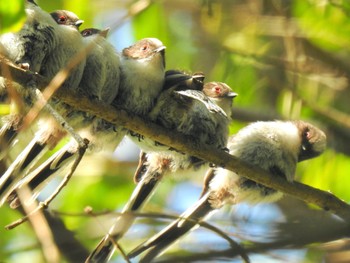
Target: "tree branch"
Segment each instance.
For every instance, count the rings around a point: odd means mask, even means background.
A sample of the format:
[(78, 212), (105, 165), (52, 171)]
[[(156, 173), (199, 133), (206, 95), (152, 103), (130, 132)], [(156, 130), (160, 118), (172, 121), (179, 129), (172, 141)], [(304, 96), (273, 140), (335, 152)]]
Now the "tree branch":
[[(175, 131), (166, 129), (143, 118), (130, 114), (123, 110), (117, 109), (112, 106), (93, 101), (85, 97), (80, 94), (74, 93), (67, 89), (61, 88), (53, 95), (57, 98), (68, 104), (69, 104), (82, 111), (85, 111), (116, 125), (124, 126), (126, 128), (139, 133), (151, 139), (172, 147), (178, 150), (223, 167), (264, 185), (273, 188), (307, 202), (314, 204), (325, 210), (332, 212), (346, 221), (350, 221), (350, 206), (329, 192), (323, 191), (298, 182), (294, 182), (290, 183), (283, 179), (274, 176), (261, 169), (252, 166), (223, 151), (208, 145), (200, 144), (198, 140)], [(12, 79), (17, 82), (25, 86), (29, 80), (33, 80), (37, 82), (37, 87), (43, 90), (46, 86), (48, 82), (38, 75), (25, 71), (7, 63), (0, 56), (0, 65), (6, 64), (12, 74)], [(0, 76), (2, 74), (1, 67), (0, 68)]]
[[(318, 244), (341, 239), (345, 237), (348, 230), (348, 224), (329, 214), (311, 209), (303, 203), (291, 198), (285, 198), (277, 203), (285, 217), (283, 222), (274, 222), (274, 235), (273, 233), (261, 243), (261, 240), (253, 237), (235, 237), (243, 242), (245, 252), (250, 255), (252, 254), (269, 255), (274, 254), (274, 250), (285, 249), (301, 249), (308, 245), (312, 244), (313, 248), (318, 247)], [(209, 249), (215, 247), (207, 240), (197, 243), (202, 252), (194, 253), (187, 253), (181, 250), (161, 256), (155, 262), (159, 263), (172, 262), (190, 262), (213, 261), (220, 259), (231, 259), (238, 256), (237, 250), (231, 248), (222, 250), (216, 249)], [(229, 231), (235, 233), (240, 232), (240, 226), (236, 226), (237, 230)], [(291, 206), (296, 209), (291, 210)], [(219, 247), (216, 243), (215, 248)], [(229, 236), (231, 234), (226, 232)], [(182, 244), (186, 247), (185, 243)], [(215, 221), (211, 221), (213, 224)]]

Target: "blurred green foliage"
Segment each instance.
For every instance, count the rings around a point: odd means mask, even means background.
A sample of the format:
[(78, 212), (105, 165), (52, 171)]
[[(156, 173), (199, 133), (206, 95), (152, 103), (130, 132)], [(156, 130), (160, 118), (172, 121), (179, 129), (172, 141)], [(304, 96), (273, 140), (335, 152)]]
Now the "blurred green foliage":
[(350, 32), (349, 18), (350, 12), (349, 1), (341, 1), (341, 4), (337, 5), (331, 1), (327, 4), (321, 4), (316, 0), (314, 1), (295, 1), (293, 12), (294, 16), (298, 18), (298, 22), (303, 34), (313, 41), (315, 44), (325, 48), (330, 51), (344, 51), (344, 48), (348, 50), (350, 45), (350, 39), (347, 37)]
[(3, 33), (13, 31), (18, 31), (22, 26), (25, 20), (24, 4), (24, 0), (12, 0), (10, 1), (1, 1), (0, 4), (0, 34)]
[[(340, 141), (338, 130), (349, 136), (349, 128), (314, 111), (313, 105), (338, 110), (350, 115), (349, 101), (350, 95), (347, 67), (350, 56), (350, 5), (348, 1), (319, 1), (315, 0), (275, 1), (206, 1), (209, 5), (202, 5), (200, 1), (175, 1), (165, 0), (152, 3), (150, 7), (131, 20), (133, 38), (156, 37), (162, 40), (167, 47), (167, 69), (180, 69), (190, 72), (203, 71), (208, 81), (214, 80), (228, 83), (239, 95), (234, 102), (235, 107), (246, 110), (257, 119), (267, 115), (272, 117), (302, 119), (311, 121), (326, 130), (329, 140), (329, 149), (320, 157), (300, 164), (296, 174), (297, 180), (318, 188), (330, 191), (346, 201), (350, 201), (350, 193), (348, 189), (350, 177), (349, 142), (345, 139)], [(124, 166), (112, 159), (90, 157), (82, 166), (65, 189), (55, 200), (50, 208), (73, 213), (81, 213), (86, 206), (92, 206), (95, 211), (120, 209), (127, 200), (133, 188), (132, 177), (136, 162), (129, 166)], [(34, 247), (39, 251), (39, 246), (30, 227), (25, 224), (11, 231), (5, 231), (2, 227), (21, 216), (6, 207), (2, 207), (0, 221), (0, 261), (5, 258), (7, 262), (19, 262), (18, 257), (13, 255)], [(38, 4), (45, 10), (68, 9), (78, 14), (85, 22), (84, 27), (95, 26), (95, 16), (101, 16), (114, 10), (118, 11), (131, 5), (131, 1), (104, 1), (60, 0), (54, 1), (38, 0)], [(24, 20), (23, 1), (16, 0), (0, 1), (0, 33), (19, 29)], [(109, 228), (99, 218), (63, 216), (68, 228), (76, 230), (82, 241), (91, 249), (99, 238), (86, 231), (93, 223), (101, 231)], [(162, 207), (166, 202), (164, 195), (171, 190), (175, 182), (165, 180), (159, 193), (147, 208), (171, 211), (169, 207)], [(230, 128), (232, 135), (251, 119), (245, 119), (234, 111), (234, 118), (241, 119), (234, 121)], [(40, 256), (34, 252), (35, 261), (40, 262)], [(301, 97), (310, 102), (308, 105), (301, 102)], [(311, 252), (310, 257), (318, 258)], [(18, 242), (22, 239), (29, 242)], [(86, 175), (88, 169), (90, 174)]]

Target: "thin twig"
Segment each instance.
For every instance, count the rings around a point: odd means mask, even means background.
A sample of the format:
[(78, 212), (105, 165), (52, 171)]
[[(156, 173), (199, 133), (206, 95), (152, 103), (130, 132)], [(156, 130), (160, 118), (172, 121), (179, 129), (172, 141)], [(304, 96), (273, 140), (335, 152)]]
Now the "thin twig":
[(54, 242), (52, 234), (45, 218), (42, 213), (33, 213), (34, 210), (36, 212), (35, 203), (30, 204), (26, 204), (25, 200), (29, 200), (31, 196), (31, 192), (28, 187), (24, 187), (18, 191), (18, 196), (22, 202), (24, 211), (27, 215), (26, 217), (30, 222), (37, 237), (41, 245), (46, 261), (50, 263), (58, 263), (60, 260), (60, 254)]
[(76, 169), (82, 158), (83, 157), (88, 145), (86, 141), (85, 143), (86, 143), (85, 147), (81, 147), (78, 152), (79, 154), (76, 158), (70, 170), (63, 180), (53, 193), (44, 201), (39, 203), (39, 205), (29, 213), (21, 219), (17, 220), (10, 224), (6, 226), (4, 227), (9, 230), (14, 228), (27, 221), (30, 217), (31, 216), (36, 213), (42, 209), (46, 209), (48, 206), (53, 200), (61, 191), (68, 183), (73, 174)]
[(143, 12), (144, 11), (151, 5), (152, 1), (150, 0), (139, 0), (131, 5), (128, 9), (128, 12), (120, 18), (117, 21), (110, 25), (110, 31), (112, 32), (116, 30), (118, 28), (125, 22), (130, 18), (135, 16)]
[[(14, 88), (13, 89), (14, 82), (13, 84), (11, 73), (8, 64), (1, 64), (1, 71), (3, 72), (3, 76), (5, 76), (6, 86), (6, 91), (11, 99), (12, 103), (12, 105), (15, 105), (15, 109), (14, 110), (12, 106), (12, 110), (11, 114), (23, 112), (25, 107), (23, 101), (23, 99), (19, 92)], [(10, 60), (9, 63), (11, 63)]]
[[(143, 218), (165, 219), (174, 220), (181, 219), (195, 223), (202, 227), (207, 229), (213, 232), (224, 239), (230, 244), (231, 248), (237, 250), (239, 254), (245, 262), (250, 262), (249, 258), (243, 247), (236, 242), (220, 229), (216, 227), (211, 224), (204, 221), (197, 221), (194, 219), (188, 218), (184, 218), (180, 216), (161, 213), (156, 213), (134, 212), (127, 212), (134, 217)], [(100, 216), (108, 214), (111, 214), (119, 216), (124, 214), (121, 212), (114, 212), (106, 211), (98, 213), (93, 212), (90, 207), (86, 209), (84, 213), (70, 213), (60, 212), (56, 210), (53, 212), (59, 215), (72, 216), (86, 216), (86, 214), (90, 215), (94, 217)], [(111, 241), (117, 245), (119, 243), (115, 243), (114, 239), (111, 238)], [(122, 254), (124, 258), (124, 250)]]
[[(224, 232), (218, 228), (211, 224), (204, 221), (197, 222), (193, 219), (189, 218), (183, 218), (177, 215), (173, 215), (169, 214), (151, 212), (153, 213), (141, 212), (128, 212), (136, 217), (141, 218), (164, 219), (172, 220), (183, 219), (188, 221), (195, 222), (202, 227), (212, 231), (228, 241), (228, 242), (233, 248), (237, 248), (237, 243), (233, 240)], [(53, 213), (57, 215), (64, 216), (84, 217), (87, 215), (93, 216), (95, 218), (101, 216), (108, 215), (112, 215), (119, 216), (125, 213), (112, 211), (93, 212), (90, 207), (83, 210), (86, 212), (76, 213), (67, 212), (63, 212), (56, 210), (52, 210)], [(241, 246), (240, 249), (244, 249)], [(100, 227), (104, 228), (103, 226)]]
[(313, 102), (306, 99), (300, 96), (300, 94), (296, 94), (296, 95), (304, 104), (315, 112), (321, 115), (334, 122), (341, 127), (345, 127), (350, 130), (350, 115), (340, 111), (333, 108), (323, 106), (321, 107), (317, 105), (317, 102)]
[(123, 249), (119, 243), (120, 242), (115, 241), (113, 237), (111, 237), (108, 233), (108, 238), (118, 250), (121, 254), (123, 258), (127, 263), (131, 263), (130, 259), (128, 258), (127, 254), (124, 249)]
[[(89, 215), (96, 219), (96, 220), (102, 229), (103, 227), (104, 232), (108, 232), (108, 231), (100, 222), (97, 218), (97, 214), (93, 212), (92, 208), (90, 207), (88, 207), (84, 209), (84, 213), (81, 213), (81, 216), (84, 216)], [(109, 237), (110, 240), (113, 244), (118, 250), (119, 251), (126, 262), (130, 263), (130, 261), (128, 257), (127, 258), (127, 254), (125, 251), (118, 242), (114, 240), (115, 239)], [(59, 214), (56, 210), (55, 213)]]

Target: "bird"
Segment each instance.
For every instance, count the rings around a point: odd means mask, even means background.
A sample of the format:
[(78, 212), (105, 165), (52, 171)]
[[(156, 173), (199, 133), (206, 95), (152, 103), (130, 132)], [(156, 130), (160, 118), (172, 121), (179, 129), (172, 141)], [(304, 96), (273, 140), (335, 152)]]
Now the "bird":
[[(159, 39), (153, 38), (145, 38), (138, 41), (132, 45), (123, 49), (121, 56), (121, 80), (118, 95), (111, 105), (117, 108), (127, 110), (128, 113), (134, 114), (140, 116), (146, 116), (154, 106), (163, 88), (165, 81), (165, 69), (166, 65), (165, 58), (165, 47)], [(109, 239), (107, 234), (107, 238), (103, 238), (89, 256), (86, 262), (107, 262), (114, 252), (114, 247), (113, 242)], [(120, 126), (115, 129), (121, 134), (126, 135), (129, 131)]]
[[(197, 138), (201, 144), (206, 144), (211, 145), (219, 149), (225, 150), (229, 133), (228, 128), (231, 121), (232, 101), (237, 95), (227, 84), (219, 82), (209, 82), (204, 84), (203, 91), (189, 89), (177, 88), (169, 89), (161, 95), (156, 105), (150, 114), (152, 120), (161, 125), (167, 128), (176, 130), (186, 135), (189, 135)], [(191, 170), (195, 170), (207, 163), (197, 158), (177, 151), (171, 148), (161, 146), (160, 150), (153, 150), (141, 154), (139, 165), (134, 176), (134, 180), (137, 185), (128, 203), (121, 212), (134, 211), (138, 211), (151, 195), (160, 181), (166, 174), (178, 171)], [(117, 228), (122, 230), (115, 231), (123, 233), (127, 228), (121, 224)], [(223, 108), (216, 105), (216, 103), (220, 104)], [(215, 97), (218, 101), (211, 100)], [(139, 144), (142, 150), (143, 145)], [(128, 220), (129, 225), (132, 220)]]
[(146, 115), (152, 108), (163, 87), (165, 75), (165, 48), (166, 48), (160, 40), (155, 38), (145, 38), (140, 40), (128, 47), (123, 49), (121, 56), (121, 81), (118, 94), (112, 104), (118, 108), (127, 110), (130, 113), (142, 116)]
[[(79, 32), (79, 28), (83, 23), (84, 21), (80, 19), (75, 13), (67, 10), (57, 10), (50, 13), (52, 19), (56, 22), (56, 26), (55, 30), (57, 38), (57, 42), (53, 51), (48, 54), (45, 57), (43, 64), (39, 72), (41, 75), (50, 79), (54, 77), (58, 72), (60, 70), (67, 65), (78, 52), (81, 51), (84, 45), (83, 38)], [(62, 86), (72, 89), (77, 89), (82, 77), (84, 70), (86, 61), (83, 58), (69, 73), (69, 75)]]
[[(117, 61), (110, 61), (115, 69), (110, 68), (108, 73), (110, 78), (120, 76), (120, 83), (119, 87), (114, 87), (115, 82), (106, 82), (102, 89), (91, 88), (89, 97), (105, 100), (103, 102), (107, 104), (112, 104), (115, 99), (113, 96), (118, 96), (120, 90), (126, 89), (133, 90), (145, 88), (151, 90), (164, 82), (164, 68), (165, 64), (164, 59), (164, 47), (159, 40), (153, 39), (139, 40), (133, 45), (123, 50), (121, 57), (124, 62), (117, 67)], [(7, 191), (2, 193), (0, 204), (6, 200), (12, 200), (16, 201), (13, 190), (21, 188), (24, 185), (28, 184), (31, 188), (35, 188), (33, 199), (37, 195), (43, 186), (49, 181), (48, 178), (52, 178), (51, 175), (60, 171), (79, 156), (79, 146), (73, 138), (66, 146), (61, 149), (28, 175), (17, 183), (13, 183), (11, 187), (7, 187)], [(83, 129), (78, 133), (90, 141), (88, 149), (88, 153), (95, 153), (103, 149), (110, 152), (114, 150), (123, 138), (127, 131), (122, 127), (116, 127), (105, 120), (91, 116), (81, 122), (90, 124), (88, 127), (76, 124), (72, 127)], [(149, 67), (157, 69), (157, 77), (154, 81), (154, 76), (144, 73), (142, 81), (149, 84), (148, 88), (142, 85), (134, 86), (129, 86), (121, 80), (128, 78), (128, 74), (133, 74), (130, 64), (134, 66), (135, 70), (135, 74), (142, 74), (142, 70), (149, 71)], [(84, 38), (90, 38), (104, 32), (97, 29), (87, 29), (81, 32)], [(143, 97), (151, 105), (143, 104), (147, 108), (142, 111), (146, 112), (152, 105), (154, 97), (147, 99), (145, 93)], [(129, 104), (122, 108), (130, 112), (135, 113), (134, 108)], [(70, 111), (70, 113), (76, 115), (75, 120), (79, 116), (87, 116), (82, 112)], [(85, 80), (79, 86), (82, 87), (89, 87)], [(125, 63), (129, 66), (128, 70), (124, 71), (122, 70)], [(142, 49), (145, 44), (147, 46), (146, 55)], [(125, 96), (126, 101), (134, 98)], [(105, 61), (106, 55), (100, 57)], [(125, 60), (132, 60), (133, 62), (125, 62)], [(151, 91), (147, 94), (154, 96)], [(91, 68), (87, 68), (88, 75)], [(156, 62), (161, 60), (161, 64)], [(70, 115), (67, 120), (71, 120)], [(87, 60), (89, 65), (89, 56)], [(163, 54), (156, 55), (160, 52)], [(108, 43), (104, 43), (106, 47)], [(114, 88), (118, 91), (113, 91)], [(139, 93), (137, 90), (134, 92)]]
[[(27, 18), (21, 30), (16, 33), (9, 33), (5, 34), (0, 37), (0, 42), (5, 50), (5, 54), (10, 60), (24, 68), (40, 74), (50, 79), (62, 68), (64, 67), (74, 54), (80, 50), (82, 46), (82, 38), (79, 34), (78, 29), (82, 22), (74, 13), (64, 10), (58, 10), (50, 14), (43, 10), (33, 1), (26, 1), (26, 10)], [(35, 102), (35, 98), (29, 92), (29, 88), (16, 85), (23, 100), (27, 110), (32, 107)], [(84, 59), (78, 66), (77, 74), (71, 74), (72, 84), (73, 86), (80, 81), (82, 71), (85, 64)], [(6, 137), (6, 130), (10, 132), (14, 126), (20, 126), (21, 120), (16, 114), (12, 119), (17, 121), (12, 125), (8, 125), (8, 129), (3, 129), (3, 138)], [(0, 82), (2, 93), (5, 92), (6, 84), (3, 79)]]
[[(118, 93), (111, 103), (114, 108), (126, 110), (130, 114), (134, 114), (142, 117), (146, 115), (152, 108), (156, 100), (160, 93), (164, 83), (165, 77), (165, 50), (166, 48), (160, 40), (156, 38), (144, 38), (123, 49), (120, 55), (120, 81)], [(95, 122), (93, 129), (104, 134), (110, 139), (106, 140), (105, 145), (116, 147), (128, 132), (128, 130), (121, 126), (117, 127), (101, 119)], [(112, 137), (114, 133), (116, 136)]]
[[(236, 134), (230, 137), (228, 144), (229, 153), (242, 161), (260, 168), (268, 172), (277, 177), (281, 177), (288, 181), (293, 181), (297, 164), (299, 162), (319, 156), (326, 149), (326, 136), (323, 131), (309, 123), (304, 121), (296, 120), (298, 121), (276, 121), (258, 122), (252, 123), (242, 129)], [(133, 258), (145, 251), (148, 251), (139, 262), (149, 262), (167, 249), (173, 243), (197, 226), (197, 222), (202, 220), (208, 215), (226, 205), (232, 205), (244, 202), (255, 204), (261, 202), (272, 202), (277, 200), (282, 197), (282, 193), (274, 189), (262, 185), (244, 177), (244, 174), (238, 174), (221, 167), (209, 169), (204, 182), (203, 191), (198, 201), (184, 212), (179, 218), (170, 224), (157, 234), (132, 250), (128, 255), (129, 258)]]
[(94, 28), (88, 28), (81, 31), (81, 35), (83, 36), (84, 46), (87, 47), (91, 46), (91, 50), (87, 50), (86, 63), (82, 79), (79, 85), (79, 91), (91, 98), (110, 104), (116, 97), (118, 93), (120, 80), (120, 70), (121, 64), (120, 59), (120, 55), (110, 42), (106, 39), (109, 29), (101, 30)]
[(43, 10), (33, 1), (26, 1), (25, 6), (25, 12), (27, 16), (26, 20), (22, 28), (17, 32), (11, 32), (0, 35), (0, 41), (2, 48), (2, 54), (6, 56), (11, 61), (23, 68), (28, 69), (34, 72), (39, 72), (45, 56), (55, 48), (56, 42), (56, 34), (55, 30), (57, 26), (50, 14)]
[[(166, 102), (163, 98), (170, 97), (170, 95), (175, 94), (175, 90), (179, 91), (182, 90), (203, 90), (203, 82), (205, 77), (203, 73), (197, 72), (193, 74), (189, 74), (179, 70), (172, 70), (174, 69), (165, 71), (165, 78), (163, 87), (161, 92), (157, 99), (155, 104), (152, 108), (151, 112), (148, 114), (151, 121), (155, 121), (149, 116), (158, 114), (155, 111), (159, 112), (159, 110), (154, 110), (163, 107), (167, 111)], [(153, 151), (160, 151), (160, 149), (169, 150), (169, 147), (161, 144), (150, 139), (145, 137), (138, 133), (133, 131), (128, 131), (127, 135), (131, 141), (132, 141), (141, 148), (144, 152)], [(178, 96), (179, 98), (182, 96)], [(169, 99), (170, 101), (173, 99)]]
[[(70, 59), (82, 49), (83, 45), (82, 37), (78, 30), (83, 21), (78, 18), (74, 13), (64, 10), (57, 10), (48, 15), (54, 29), (53, 39), (47, 39), (47, 44), (53, 46), (46, 53), (44, 48), (41, 52), (45, 54), (39, 69), (38, 73), (50, 79), (62, 68), (66, 66)], [(48, 112), (44, 112), (40, 117), (38, 121), (38, 128), (32, 140), (12, 163), (4, 174), (0, 177), (0, 195), (7, 191), (16, 182), (12, 180), (16, 174), (16, 179), (20, 179), (26, 171), (28, 171), (47, 150), (54, 148), (61, 139), (65, 137), (67, 133), (64, 127), (53, 118)], [(83, 59), (70, 73), (70, 75), (63, 85), (68, 85), (70, 88), (77, 89), (85, 67), (85, 59)], [(73, 108), (62, 102), (51, 98), (49, 107), (53, 108), (64, 118), (68, 118)], [(31, 94), (29, 94), (30, 100), (28, 107), (33, 105), (37, 99)], [(80, 119), (73, 116), (70, 120), (72, 125)], [(36, 5), (29, 3), (32, 8), (38, 9)], [(5, 201), (3, 197), (0, 203), (1, 204)], [(46, 13), (39, 8), (40, 13)], [(11, 131), (11, 129), (7, 127), (7, 130)], [(24, 92), (25, 97), (27, 92)]]
[[(160, 125), (166, 128), (175, 130), (186, 135), (196, 137), (200, 143), (211, 145), (223, 150), (226, 146), (228, 135), (228, 127), (231, 121), (232, 100), (238, 95), (226, 84), (219, 82), (207, 82), (202, 87), (202, 91), (198, 89), (185, 88), (181, 83), (167, 89), (160, 95), (156, 104), (149, 115), (151, 120)], [(164, 169), (173, 172), (179, 169), (186, 169), (191, 167), (204, 164), (204, 162), (193, 157), (177, 151), (171, 147), (163, 146), (159, 147), (157, 143), (146, 138), (133, 140), (138, 146), (147, 153), (144, 159), (148, 161), (148, 169), (137, 169), (141, 172), (135, 174), (135, 181), (139, 181), (139, 178), (144, 177), (143, 172), (149, 175), (154, 171)]]
[[(213, 133), (207, 136), (208, 140), (200, 142), (209, 143), (216, 143), (219, 148), (223, 142), (225, 146), (228, 133), (228, 126), (230, 118), (227, 115), (220, 107), (216, 106), (216, 116), (208, 108), (209, 100), (213, 105), (209, 107), (214, 107), (215, 103), (210, 100), (205, 94), (197, 89), (201, 89), (205, 92), (209, 90), (213, 83), (202, 85), (203, 75), (198, 75), (194, 74), (191, 79), (174, 71), (167, 74), (166, 84), (173, 83), (173, 85), (165, 86), (161, 94), (158, 98), (156, 103), (149, 115), (151, 120), (169, 129), (173, 128), (187, 135), (195, 135), (208, 132), (212, 129), (207, 129), (207, 126), (213, 126)], [(140, 164), (134, 178), (137, 184), (128, 202), (124, 207), (121, 213), (117, 218), (107, 234), (103, 238), (90, 256), (87, 262), (107, 262), (113, 254), (115, 248), (113, 242), (123, 237), (123, 236), (131, 226), (135, 219), (131, 212), (139, 211), (149, 198), (166, 172), (173, 172), (179, 169), (188, 169), (191, 165), (196, 166), (198, 161), (201, 164), (205, 163), (195, 158), (169, 149), (169, 147), (161, 145), (159, 151), (159, 145), (153, 141), (145, 143), (149, 139), (145, 138), (140, 140), (135, 134), (132, 136), (144, 150), (157, 149), (157, 151), (146, 155), (141, 153)], [(236, 96), (226, 84), (216, 82), (214, 86), (218, 85), (221, 92), (217, 97), (221, 97), (222, 100), (227, 100), (227, 104), (232, 105), (232, 98)], [(221, 142), (212, 142), (210, 136), (216, 133), (214, 130), (221, 125), (226, 127), (219, 131), (223, 133), (214, 137)], [(188, 90), (193, 91), (190, 96), (178, 93), (178, 91), (186, 91)], [(198, 91), (201, 95), (199, 100), (195, 95), (195, 91)], [(174, 82), (176, 78), (180, 79), (178, 83)], [(231, 107), (228, 112), (231, 116)], [(205, 118), (214, 119), (207, 121)], [(203, 117), (203, 122), (199, 119)], [(198, 124), (198, 127), (193, 127)]]
[[(52, 52), (57, 43), (56, 29), (57, 25), (49, 13), (43, 10), (33, 1), (26, 1), (25, 6), (25, 12), (27, 16), (26, 20), (22, 28), (17, 32), (11, 32), (0, 35), (1, 54), (6, 57), (15, 64), (24, 69), (35, 72), (39, 72), (47, 54)], [(1, 142), (1, 153), (4, 155), (5, 150), (8, 149), (16, 136), (22, 122), (21, 112), (17, 113), (13, 113), (5, 118), (4, 123), (1, 128), (0, 138)], [(8, 98), (8, 88), (15, 87), (20, 94), (23, 101), (24, 111), (26, 111), (33, 106), (34, 101), (27, 88), (10, 81), (12, 76), (4, 76), (0, 78), (0, 91), (3, 98)]]

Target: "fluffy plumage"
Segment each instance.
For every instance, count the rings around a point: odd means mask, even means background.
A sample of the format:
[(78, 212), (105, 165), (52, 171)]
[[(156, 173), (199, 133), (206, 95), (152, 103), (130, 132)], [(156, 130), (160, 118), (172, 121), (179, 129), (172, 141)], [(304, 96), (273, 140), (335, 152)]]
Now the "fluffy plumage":
[[(293, 180), (297, 163), (301, 161), (315, 157), (319, 155), (325, 150), (326, 144), (326, 137), (324, 133), (313, 125), (300, 121), (288, 122), (277, 121), (273, 122), (257, 122), (249, 125), (241, 130), (234, 136), (230, 138), (228, 145), (231, 154), (237, 157), (241, 160), (265, 170), (276, 176), (284, 178), (289, 181)], [(129, 253), (129, 257), (134, 257), (147, 250), (146, 255), (142, 258), (140, 262), (149, 262), (164, 251), (173, 243), (197, 225), (195, 222), (201, 220), (210, 213), (218, 209), (227, 204), (236, 204), (242, 202), (248, 202), (252, 203), (263, 202), (270, 202), (278, 200), (282, 195), (280, 192), (252, 181), (224, 168), (217, 168), (209, 171), (206, 178), (202, 195), (200, 199), (191, 207), (180, 216), (181, 219), (176, 220), (167, 227), (153, 237), (149, 239)]]
[(126, 48), (122, 51), (121, 62), (121, 78), (120, 89), (118, 95), (112, 104), (127, 111), (139, 115), (146, 115), (151, 109), (163, 86), (165, 70), (165, 47), (160, 40), (153, 38), (145, 38)]

